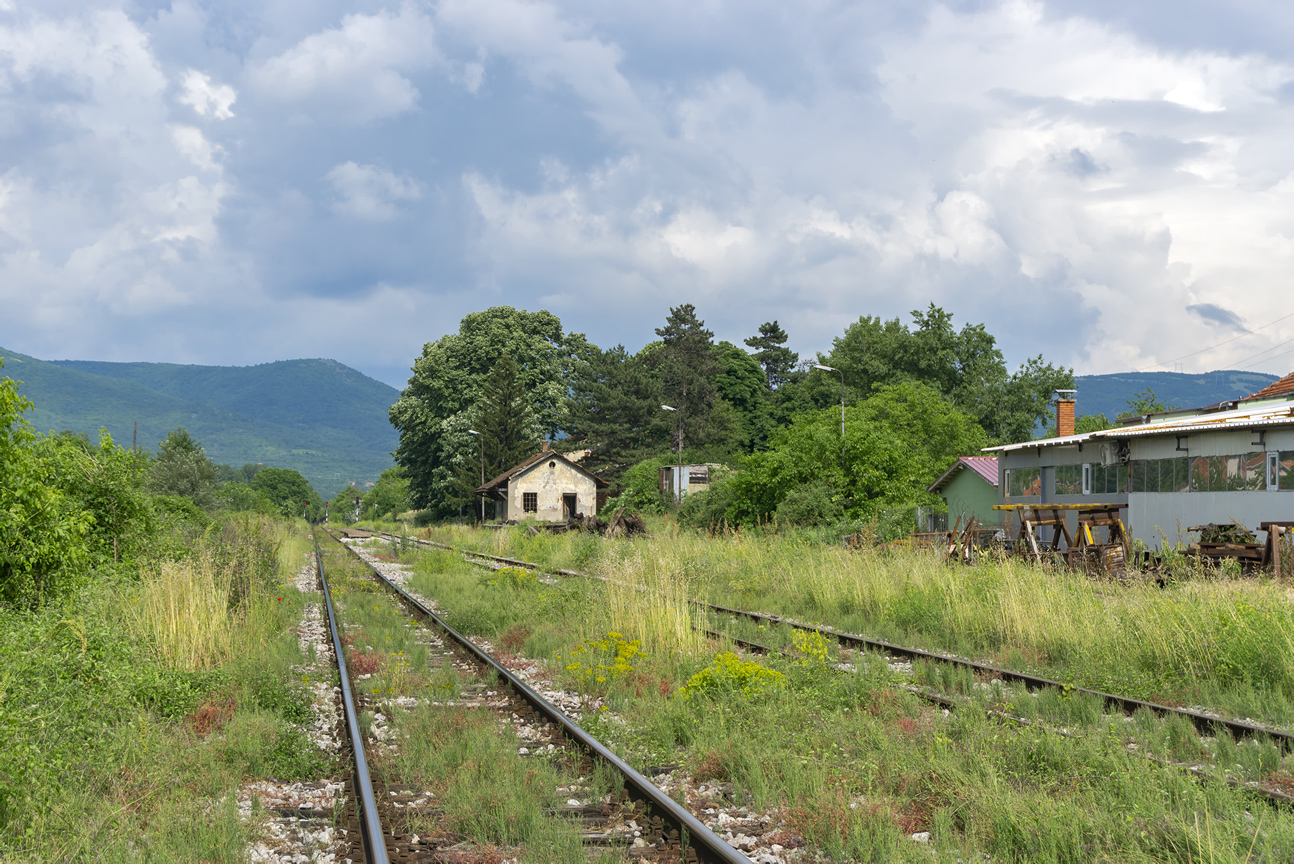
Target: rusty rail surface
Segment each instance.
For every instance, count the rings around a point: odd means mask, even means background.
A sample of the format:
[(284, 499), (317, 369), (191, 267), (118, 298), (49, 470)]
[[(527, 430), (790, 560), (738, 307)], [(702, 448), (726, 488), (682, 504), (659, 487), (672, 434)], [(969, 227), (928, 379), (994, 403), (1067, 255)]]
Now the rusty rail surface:
[(570, 738), (620, 774), (631, 796), (646, 802), (676, 826), (685, 845), (695, 850), (698, 860), (707, 864), (751, 864), (750, 860), (713, 833), (707, 826), (589, 734), (532, 688), (407, 592), (384, 576), (370, 563), (330, 532), (331, 536), (367, 567), (383, 587), (394, 593), (401, 602), (418, 616), (432, 623), (459, 646), (492, 671), (517, 694)]
[[(1048, 688), (1094, 696), (1128, 714), (1144, 709), (1161, 716), (1179, 716), (1189, 719), (1201, 734), (1211, 735), (1219, 728), (1225, 728), (1237, 741), (1265, 735), (1286, 751), (1294, 751), (1294, 733), (1240, 720), (1222, 717), (1072, 685), (1040, 676), (1024, 673), (924, 649), (909, 647), (842, 631), (823, 625), (805, 624), (776, 615), (732, 608), (691, 599), (692, 604), (720, 614), (785, 625), (796, 629), (823, 634), (848, 647), (881, 651), (894, 656), (952, 665), (1021, 685), (1030, 691)], [(408, 538), (417, 543), (447, 550), (470, 557), (480, 558), (518, 567), (561, 575), (607, 581), (602, 577), (565, 569), (548, 568), (531, 562), (460, 549), (434, 541), (418, 538)], [(382, 537), (397, 537), (384, 532), (378, 532)]]
[(354, 782), (359, 810), (362, 844), (368, 864), (389, 864), (388, 854), (363, 744), (363, 739), (347, 671), (340, 631), (336, 621), (330, 593), (322, 562), (317, 536), (315, 537), (315, 550), (317, 569), (336, 661), (339, 672), (344, 715), (353, 756)]

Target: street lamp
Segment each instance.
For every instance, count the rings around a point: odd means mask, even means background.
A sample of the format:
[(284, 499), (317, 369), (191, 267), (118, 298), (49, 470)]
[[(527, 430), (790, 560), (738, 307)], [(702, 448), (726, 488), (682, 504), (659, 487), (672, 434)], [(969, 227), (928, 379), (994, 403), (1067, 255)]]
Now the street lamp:
[(676, 496), (676, 501), (681, 502), (682, 494), (682, 457), (683, 435), (683, 415), (675, 408), (661, 403), (660, 407), (664, 410), (679, 414), (678, 443), (678, 473), (675, 478)]
[[(483, 440), (481, 434), (474, 430), (469, 429), (468, 433), (478, 438), (479, 451), (480, 482), (483, 487), (484, 485)], [(484, 520), (484, 494), (482, 494), (480, 500), (480, 521), (483, 526)]]
[(845, 469), (845, 401), (844, 397), (845, 393), (843, 372), (836, 368), (820, 364), (813, 364), (814, 369), (839, 373), (841, 381), (841, 458), (842, 480)]

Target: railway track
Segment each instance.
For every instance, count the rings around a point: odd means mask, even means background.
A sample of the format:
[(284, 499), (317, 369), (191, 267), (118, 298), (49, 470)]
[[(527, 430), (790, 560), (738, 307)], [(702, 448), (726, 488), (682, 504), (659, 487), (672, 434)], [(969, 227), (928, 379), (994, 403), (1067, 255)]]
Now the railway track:
[[(574, 721), (484, 650), (452, 628), (422, 601), (386, 576), (353, 549), (338, 541), (414, 618), (434, 629), (433, 646), (443, 660), (472, 667), (500, 683), (479, 687), (477, 705), (501, 711), (505, 720), (528, 726), (526, 752), (568, 748), (581, 763), (581, 774), (591, 774), (593, 759), (614, 770), (624, 781), (624, 793), (610, 801), (563, 808), (558, 815), (579, 821), (581, 838), (595, 851), (598, 846), (619, 848), (623, 856), (634, 860), (704, 862), (708, 864), (750, 864), (749, 859), (723, 841), (693, 815), (577, 725)], [(402, 820), (424, 808), (424, 796), (395, 782), (388, 789), (369, 780), (363, 761), (363, 745), (357, 725), (350, 727), (356, 755), (353, 801), (357, 807), (347, 813), (348, 836), (357, 838), (351, 849), (369, 862), (455, 860), (443, 856), (426, 841), (409, 834)], [(321, 556), (320, 572), (339, 661), (342, 657), (342, 645), (323, 575)], [(343, 666), (343, 696), (350, 699)]]
[[(717, 615), (751, 620), (773, 625), (783, 625), (803, 631), (819, 633), (850, 649), (881, 652), (891, 657), (909, 661), (918, 660), (957, 667), (987, 680), (998, 679), (1006, 683), (1020, 685), (1030, 691), (1053, 688), (1069, 694), (1083, 694), (1100, 699), (1108, 706), (1129, 715), (1139, 710), (1149, 711), (1161, 717), (1177, 716), (1188, 719), (1201, 735), (1210, 736), (1222, 728), (1238, 741), (1253, 738), (1268, 738), (1286, 752), (1294, 752), (1294, 733), (1243, 720), (1141, 700), (1130, 697), (1070, 685), (1060, 681), (918, 648), (904, 646), (824, 626), (795, 621), (777, 615), (733, 608), (692, 599), (693, 604)], [(565, 569), (547, 568), (532, 562), (464, 550), (426, 539), (408, 538), (421, 545), (443, 549), (474, 558), (499, 564), (571, 577), (606, 580), (602, 577)], [(386, 532), (376, 532), (389, 539), (400, 539)]]

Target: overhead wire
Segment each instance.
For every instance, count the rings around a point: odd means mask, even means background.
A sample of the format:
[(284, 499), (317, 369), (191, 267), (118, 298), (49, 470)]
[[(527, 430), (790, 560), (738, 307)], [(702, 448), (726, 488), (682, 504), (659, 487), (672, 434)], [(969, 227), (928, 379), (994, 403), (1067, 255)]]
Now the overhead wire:
[(1215, 349), (1231, 343), (1247, 336), (1251, 336), (1264, 329), (1294, 316), (1294, 312), (1268, 322), (1261, 326), (1245, 332), (1229, 339), (1170, 360), (1137, 370), (1145, 372), (1164, 367), (1168, 365)]

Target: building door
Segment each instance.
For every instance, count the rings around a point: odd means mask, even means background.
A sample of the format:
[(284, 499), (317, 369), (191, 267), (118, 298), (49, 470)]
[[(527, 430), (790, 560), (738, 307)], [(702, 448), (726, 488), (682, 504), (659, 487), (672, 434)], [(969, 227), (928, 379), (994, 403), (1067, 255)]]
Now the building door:
[(564, 518), (569, 519), (574, 518), (577, 512), (577, 495), (574, 493), (566, 493), (562, 495), (563, 501), (563, 512)]

